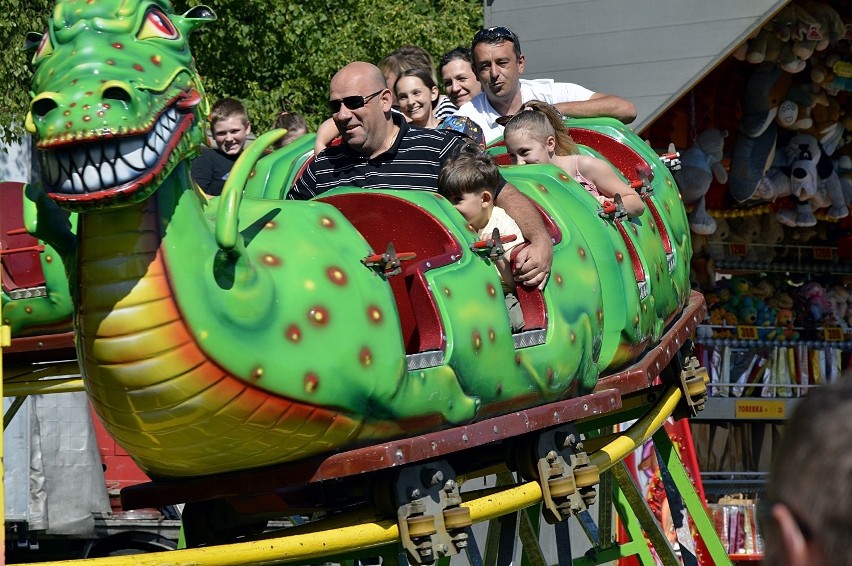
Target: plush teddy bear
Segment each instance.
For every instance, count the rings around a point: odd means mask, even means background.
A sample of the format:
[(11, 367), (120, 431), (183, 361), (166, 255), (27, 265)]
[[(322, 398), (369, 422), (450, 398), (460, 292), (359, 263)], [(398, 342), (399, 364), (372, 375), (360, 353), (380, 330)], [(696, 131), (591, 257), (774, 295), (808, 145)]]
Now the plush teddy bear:
[(827, 155), (833, 155), (843, 139), (844, 129), (841, 119), (843, 115), (843, 110), (840, 103), (835, 96), (830, 97), (826, 96), (827, 103), (824, 105), (820, 104), (814, 107), (812, 112), (813, 126), (807, 132), (815, 137)]
[(766, 301), (768, 305), (778, 311), (782, 309), (787, 309), (792, 311), (795, 303), (793, 298), (786, 292), (782, 291), (776, 293)]
[(783, 308), (776, 311), (776, 326), (775, 331), (769, 335), (769, 338), (780, 340), (794, 340), (798, 338), (799, 334), (795, 329), (795, 317), (793, 311), (787, 308)]
[(716, 219), (716, 229), (711, 235), (707, 236), (706, 242), (708, 255), (717, 262), (727, 257), (727, 240), (730, 235), (730, 228), (726, 218), (720, 217)]
[(838, 285), (834, 285), (827, 290), (825, 297), (829, 305), (829, 316), (827, 322), (832, 325), (839, 326), (845, 330), (849, 328), (847, 321), (850, 297), (850, 293), (845, 287)]
[(680, 154), (681, 168), (675, 171), (674, 175), (685, 204), (693, 205), (693, 209), (689, 214), (689, 221), (690, 229), (697, 234), (708, 235), (713, 234), (716, 229), (716, 221), (707, 212), (705, 206), (705, 196), (714, 178), (718, 182), (722, 184), (726, 183), (728, 179), (727, 172), (721, 162), (724, 140), (728, 132), (713, 129), (708, 129), (699, 134), (691, 147)]
[(760, 241), (761, 227), (759, 216), (748, 216), (736, 217), (729, 220), (730, 232), (728, 239), (729, 244), (744, 244), (741, 246), (729, 246), (729, 248), (740, 249), (745, 252), (738, 258), (743, 261), (763, 261), (761, 246), (754, 245)]

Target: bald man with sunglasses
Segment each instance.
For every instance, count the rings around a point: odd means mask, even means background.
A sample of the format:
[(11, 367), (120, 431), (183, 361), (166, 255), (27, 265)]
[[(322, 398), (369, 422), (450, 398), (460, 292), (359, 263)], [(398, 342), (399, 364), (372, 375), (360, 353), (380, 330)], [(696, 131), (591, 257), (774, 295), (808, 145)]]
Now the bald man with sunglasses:
[[(287, 195), (290, 200), (307, 200), (338, 186), (384, 189), (401, 189), (437, 191), (437, 178), (444, 163), (466, 143), (463, 138), (447, 131), (426, 129), (409, 125), (400, 113), (391, 111), (393, 97), (379, 68), (367, 62), (352, 62), (335, 74), (330, 83), (329, 105), (334, 123), (343, 140), (343, 144), (328, 147), (318, 153)], [(552, 241), (533, 203), (514, 187), (503, 180), (495, 195), (497, 204), (514, 219), (531, 245), (520, 252), (516, 259), (516, 281), (525, 285), (543, 287), (548, 278), (552, 262)]]
[(505, 122), (520, 109), (522, 104), (531, 100), (538, 100), (554, 105), (564, 116), (581, 117), (609, 116), (626, 123), (632, 122), (636, 116), (635, 105), (622, 97), (595, 92), (573, 83), (562, 83), (547, 79), (526, 80), (521, 78), (525, 67), (525, 58), (521, 51), (518, 36), (508, 28), (497, 26), (480, 30), (474, 37), (471, 48), (473, 69), (483, 88), (482, 92), (460, 107), (456, 114), (470, 117), (483, 128), (487, 144), (502, 135)]

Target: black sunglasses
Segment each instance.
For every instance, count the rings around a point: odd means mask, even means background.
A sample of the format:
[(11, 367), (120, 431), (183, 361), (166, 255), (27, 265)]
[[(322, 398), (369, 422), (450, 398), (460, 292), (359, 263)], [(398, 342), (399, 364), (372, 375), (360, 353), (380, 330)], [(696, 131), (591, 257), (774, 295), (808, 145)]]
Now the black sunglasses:
[(363, 107), (373, 98), (381, 93), (385, 90), (384, 88), (366, 96), (360, 96), (356, 95), (352, 96), (348, 96), (338, 100), (329, 100), (328, 103), (329, 107), (334, 114), (340, 111), (342, 105), (351, 110), (355, 110)]
[(500, 40), (509, 40), (516, 44), (518, 43), (518, 39), (514, 32), (505, 27), (499, 26), (494, 26), (496, 27), (485, 28), (478, 31), (473, 38), (472, 46), (476, 46), (479, 42), (490, 42)]

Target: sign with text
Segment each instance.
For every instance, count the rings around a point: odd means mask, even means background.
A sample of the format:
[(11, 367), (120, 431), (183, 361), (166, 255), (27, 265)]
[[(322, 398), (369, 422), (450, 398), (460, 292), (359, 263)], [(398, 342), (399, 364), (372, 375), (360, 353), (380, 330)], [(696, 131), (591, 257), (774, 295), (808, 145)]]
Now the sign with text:
[(735, 402), (735, 414), (736, 418), (757, 419), (786, 419), (786, 403), (782, 400), (770, 400), (742, 399)]

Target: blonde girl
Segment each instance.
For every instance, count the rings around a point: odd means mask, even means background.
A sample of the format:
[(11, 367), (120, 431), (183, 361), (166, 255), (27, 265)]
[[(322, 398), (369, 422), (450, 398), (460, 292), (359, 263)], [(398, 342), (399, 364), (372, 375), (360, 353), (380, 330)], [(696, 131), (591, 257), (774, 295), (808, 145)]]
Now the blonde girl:
[(614, 198), (616, 194), (620, 194), (626, 211), (629, 217), (642, 215), (645, 207), (641, 197), (615, 173), (608, 162), (589, 155), (580, 155), (576, 144), (563, 124), (561, 115), (552, 105), (538, 101), (530, 101), (523, 104), (520, 111), (505, 124), (504, 141), (513, 164), (527, 164), (550, 163), (560, 167), (600, 200)]

